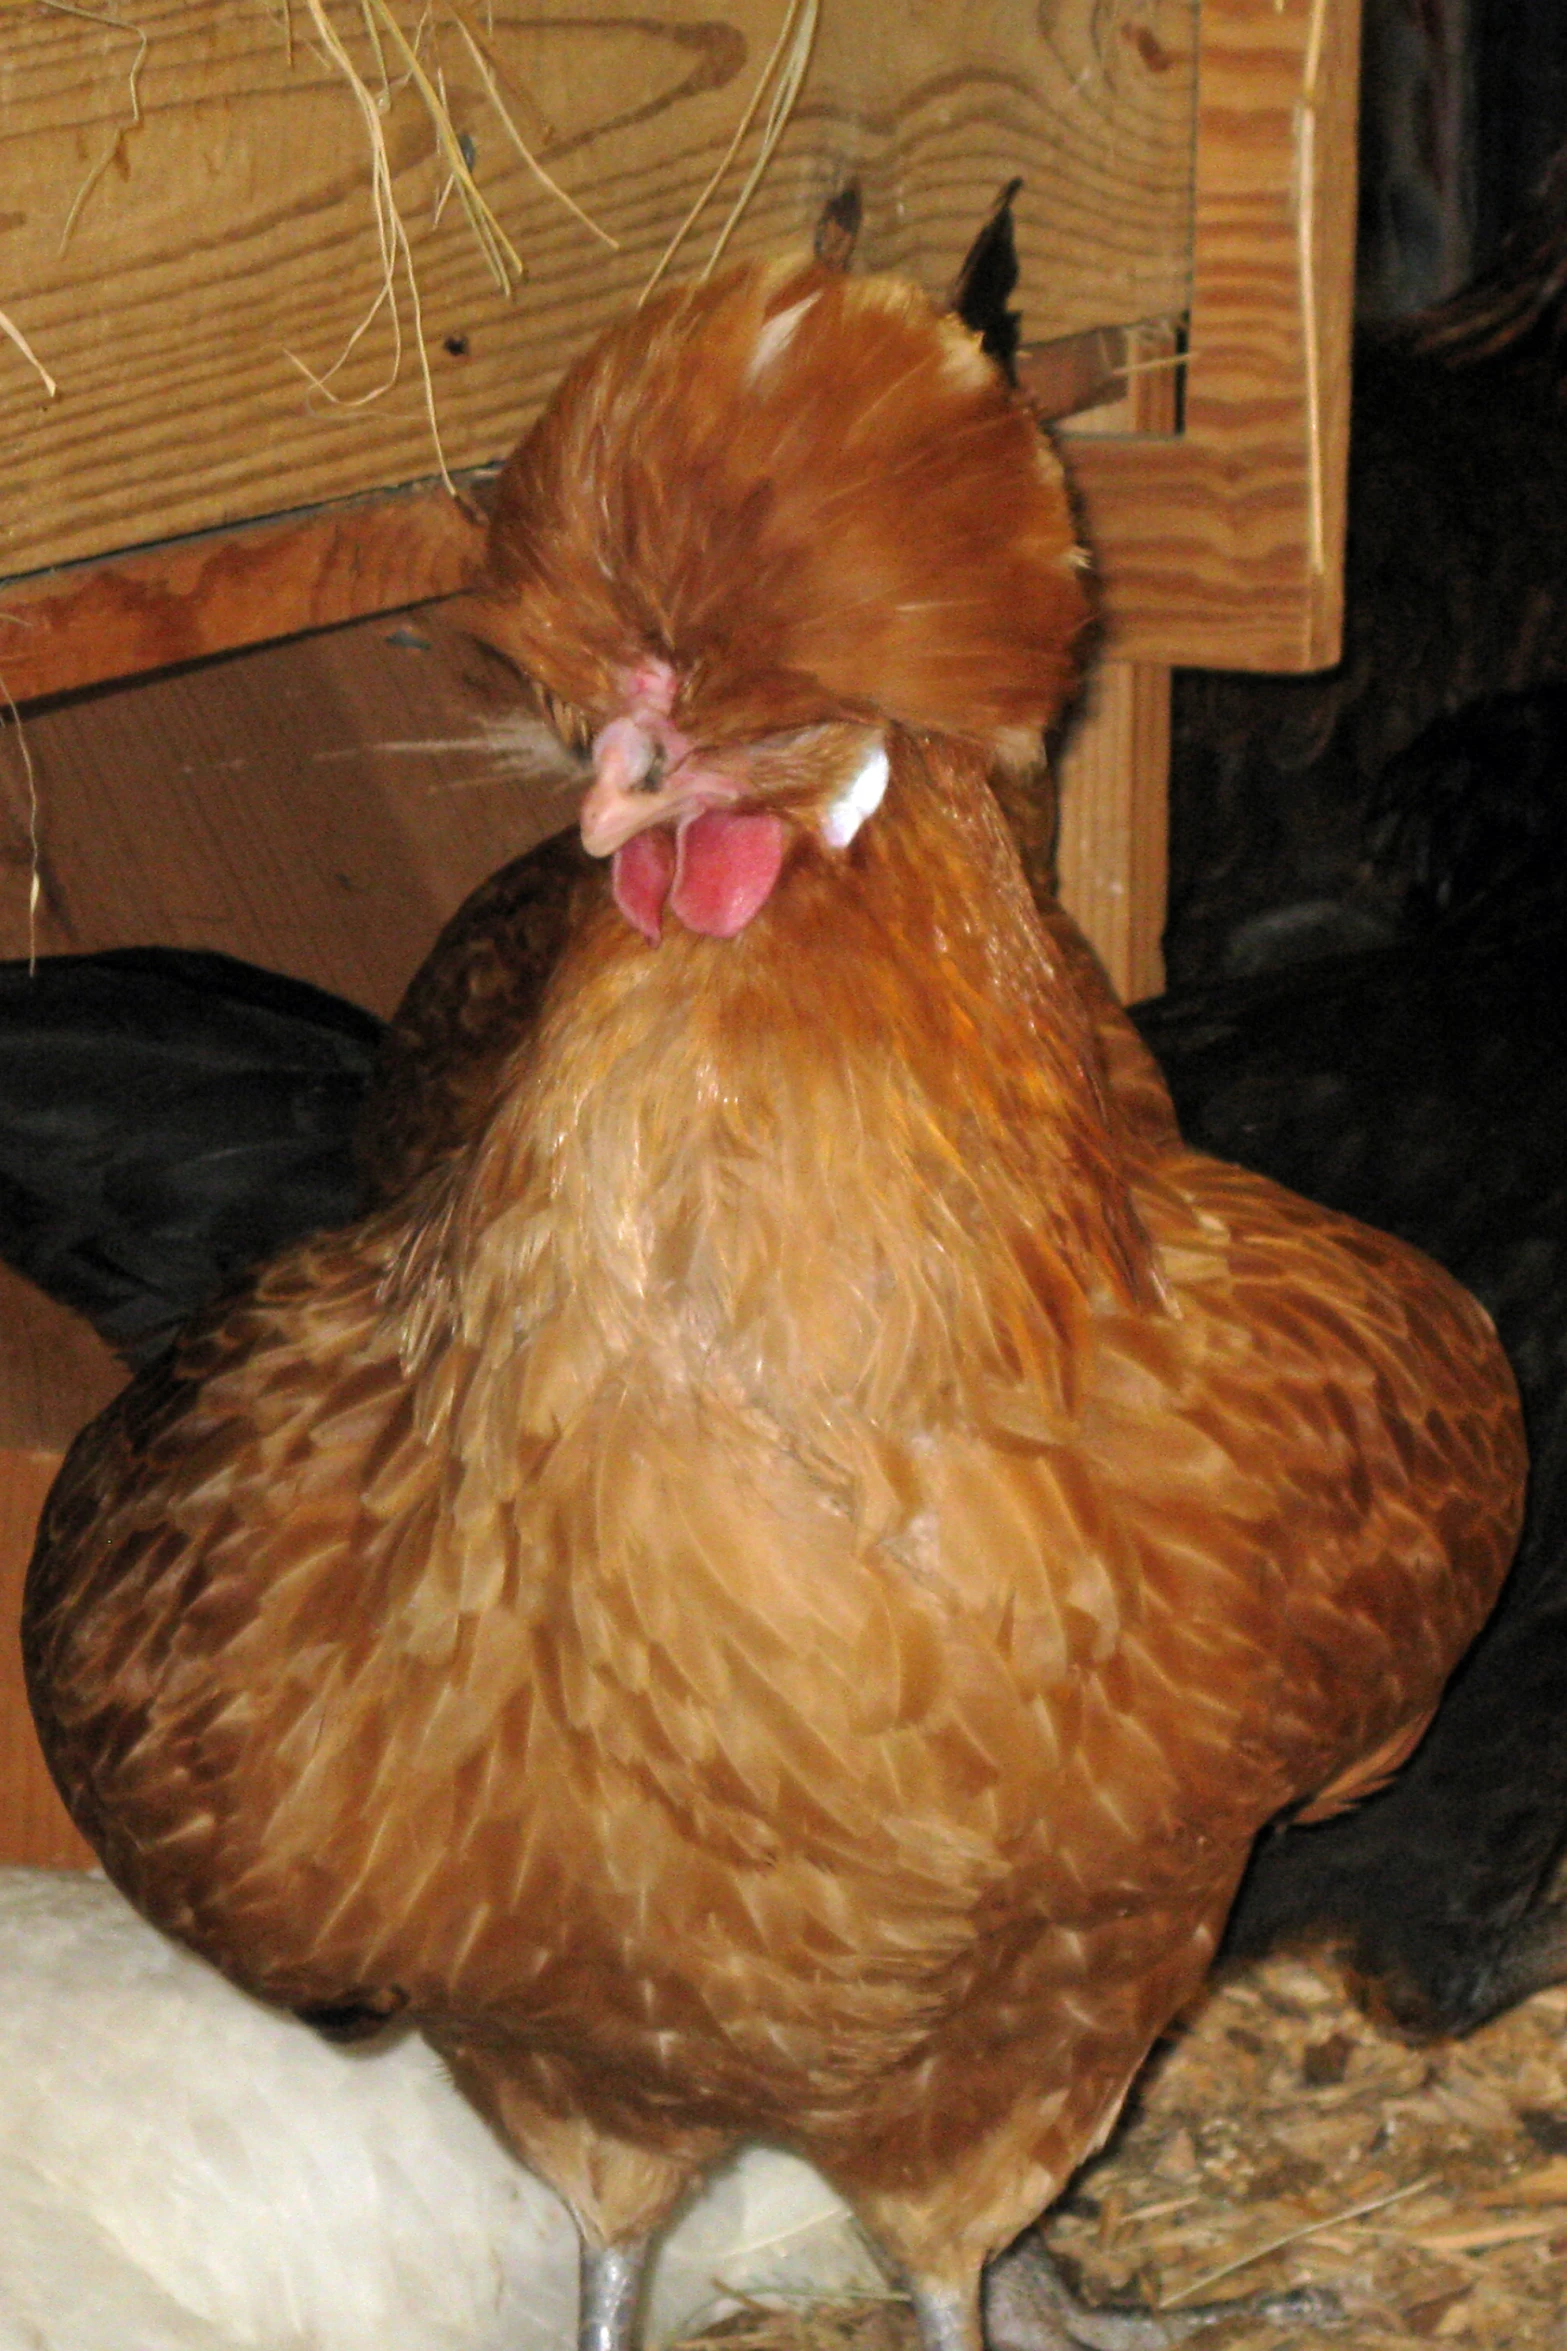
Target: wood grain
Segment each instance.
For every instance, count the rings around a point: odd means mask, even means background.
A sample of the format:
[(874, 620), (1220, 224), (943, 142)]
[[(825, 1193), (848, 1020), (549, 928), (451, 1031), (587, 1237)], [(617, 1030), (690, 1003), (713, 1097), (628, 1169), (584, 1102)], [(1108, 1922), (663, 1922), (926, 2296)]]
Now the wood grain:
[(1161, 942), (1167, 892), (1167, 797), (1170, 743), (1170, 672), (1161, 664), (1102, 662), (1091, 680), (1087, 709), (1061, 763), (1057, 865), (1062, 901), (1089, 937), (1118, 994), (1127, 1002), (1159, 992), (1163, 985)]
[(94, 1856), (68, 1820), (39, 1752), (25, 1695), (18, 1638), (22, 1588), (37, 1518), (59, 1463), (58, 1453), (30, 1450), (0, 1450), (0, 1864), (71, 1867), (91, 1865)]
[(482, 525), (446, 491), (434, 486), (344, 502), (306, 515), (219, 532), (11, 583), (0, 593), (0, 679), (18, 703), (332, 625), (370, 613), (452, 593), (470, 580), (482, 545)]
[(1348, 440), (1359, 0), (1203, 0), (1193, 280), (1182, 436), (1164, 441), (1071, 441), (1068, 460), (1099, 560), (1108, 637), (1120, 658), (1237, 668), (1313, 669), (1337, 658), (1342, 615), (1342, 559)]
[[(358, 407), (331, 408), (287, 356), (324, 375), (374, 300), (379, 282), (364, 131), (344, 84), (295, 19), (292, 56), (274, 0), (143, 0), (131, 14), (147, 41), (133, 128), (127, 81), (138, 43), (128, 28), (43, 9), (9, 9), (0, 56), (0, 181), (18, 194), (0, 217), (6, 308), (60, 386), (52, 402), (13, 345), (0, 341), (0, 418), (12, 494), (0, 519), (0, 574), (12, 575), (430, 476), (434, 469), (406, 282), (397, 296), (404, 355), (396, 387)], [(731, 249), (737, 255), (806, 239), (825, 200), (853, 175), (865, 189), (864, 263), (903, 268), (942, 294), (1003, 179), (1025, 175), (1020, 226), (1030, 330), (1045, 336), (1184, 307), (1189, 266), (1193, 13), (1186, 0), (1142, 0), (1106, 11), (1098, 0), (940, 0), (881, 14), (826, 0), (809, 74), (788, 130)], [(449, 464), (466, 467), (501, 457), (580, 345), (636, 294), (729, 142), (782, 20), (781, 0), (733, 0), (720, 12), (675, 0), (622, 19), (578, 8), (543, 16), (500, 1), (482, 14), (521, 127), (551, 171), (621, 242), (612, 254), (534, 180), (507, 140), (442, 4), (429, 13), (424, 63), (443, 70), (453, 122), (473, 143), (480, 183), (527, 264), (527, 281), (507, 297), (492, 282), (456, 202), (433, 220), (444, 177), (427, 114), (412, 87), (395, 87), (381, 119), (420, 290), (422, 327)], [(331, 385), (344, 400), (365, 400), (395, 358), (391, 310), (382, 311)], [(681, 264), (699, 267), (750, 157), (738, 158)], [(329, 0), (349, 51), (375, 79), (360, 10)], [(112, 156), (60, 250), (72, 202), (104, 155)]]
[[(1164, 982), (1161, 942), (1167, 899), (1168, 788), (1171, 738), (1171, 672), (1165, 663), (1101, 659), (1091, 674), (1083, 708), (1068, 738), (1057, 777), (1060, 814), (1056, 847), (1057, 881), (1063, 903), (1086, 933), (1123, 1002), (1159, 992)], [(1115, 351), (1114, 396), (1072, 418), (1070, 447), (1080, 450), (1100, 436), (1171, 433), (1176, 419), (1175, 337), (1166, 329), (1123, 334)]]

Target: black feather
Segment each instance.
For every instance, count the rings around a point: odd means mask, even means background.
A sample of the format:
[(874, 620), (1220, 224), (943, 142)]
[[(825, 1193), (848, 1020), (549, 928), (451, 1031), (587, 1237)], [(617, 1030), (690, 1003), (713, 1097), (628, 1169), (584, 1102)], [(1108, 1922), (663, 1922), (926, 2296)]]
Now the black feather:
[(382, 1026), (373, 1016), (323, 991), (219, 954), (143, 949), (0, 965), (0, 1257), (89, 1320), (133, 1365), (150, 1359), (203, 1299), (304, 1231), (345, 1220), (358, 1204), (350, 1145)]
[(960, 269), (949, 306), (968, 327), (980, 336), (982, 347), (1015, 385), (1021, 328), (1019, 314), (1008, 306), (1019, 279), (1012, 207), (1023, 184), (1021, 177), (1010, 180), (1001, 192), (988, 219), (971, 246)]
[[(1188, 1140), (1413, 1242), (1441, 1262), (1490, 1308), (1520, 1384), (1531, 1449), (1531, 1489), (1520, 1551), (1495, 1615), (1454, 1680), (1424, 1744), (1390, 1787), (1341, 1818), (1264, 1837), (1230, 1922), (1229, 1950), (1252, 1954), (1279, 1940), (1326, 1932), (1343, 1940), (1404, 2023), (1428, 2031), (1463, 2031), (1542, 1984), (1567, 1976), (1567, 1909), (1554, 1890), (1567, 1835), (1567, 876), (1561, 857), (1520, 857), (1519, 842), (1546, 834), (1565, 802), (1541, 775), (1485, 764), (1520, 716), (1485, 705), (1466, 726), (1448, 721), (1389, 779), (1380, 816), (1390, 886), (1407, 907), (1399, 937), (1387, 947), (1173, 994), (1133, 1011), (1165, 1074)], [(1430, 905), (1447, 899), (1460, 910), (1430, 920)]]

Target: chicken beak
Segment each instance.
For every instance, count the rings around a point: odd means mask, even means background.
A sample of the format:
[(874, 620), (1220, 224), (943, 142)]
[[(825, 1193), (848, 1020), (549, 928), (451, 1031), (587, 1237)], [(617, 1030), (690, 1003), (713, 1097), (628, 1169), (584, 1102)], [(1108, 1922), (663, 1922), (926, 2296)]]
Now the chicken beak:
[[(739, 786), (705, 761), (682, 755), (669, 765), (670, 748), (636, 719), (624, 717), (611, 721), (594, 740), (592, 751), (595, 774), (579, 809), (579, 827), (584, 848), (595, 857), (609, 857), (635, 835), (653, 825), (670, 823), (694, 808), (721, 804), (736, 797)], [(684, 752), (683, 742), (672, 747)]]

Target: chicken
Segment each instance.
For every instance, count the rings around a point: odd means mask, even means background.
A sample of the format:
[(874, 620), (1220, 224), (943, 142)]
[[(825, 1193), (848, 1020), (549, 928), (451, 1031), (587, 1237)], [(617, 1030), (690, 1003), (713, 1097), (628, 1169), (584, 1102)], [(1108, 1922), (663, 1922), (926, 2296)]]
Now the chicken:
[(1482, 1310), (1413, 1252), (1182, 1148), (1156, 1075), (1064, 917), (1038, 917), (988, 777), (1027, 765), (1069, 685), (1087, 600), (1058, 466), (969, 333), (901, 284), (783, 262), (659, 296), (575, 365), (501, 477), (479, 616), (583, 753), (582, 844), (609, 869), (579, 891), (537, 1022), (506, 1061), (479, 1129), (360, 1223), (297, 1246), (196, 1326), (77, 1440), (46, 1511), (27, 1587), (23, 1644), (39, 1735), (71, 1812), (136, 1905), (251, 1990), (346, 2033), (395, 2015), (418, 2025), (502, 2136), (571, 2206), (584, 2242), (580, 2339), (600, 2351), (628, 2341), (645, 2246), (695, 2179), (736, 2142), (772, 2139), (818, 2166), (908, 2278), (929, 2351), (978, 2346), (980, 2274), (1103, 2138), (1151, 2041), (1204, 1976), (1255, 1831), (1284, 1808), (1348, 1804), (1407, 1753), (1494, 1595), (1517, 1533), (1523, 1465), (1515, 1392)]
[[(576, 2291), (576, 2232), (564, 2207), (503, 2150), (416, 2034), (393, 2035), (377, 2050), (335, 2050), (298, 2021), (260, 2006), (144, 1924), (103, 1879), (79, 1871), (0, 1870), (0, 2351), (471, 2351), (557, 2351), (570, 2334)], [(772, 2150), (754, 2149), (717, 2180), (664, 2241), (649, 2292), (649, 2334), (663, 2344), (714, 2313), (716, 2278), (730, 2297), (809, 2286), (822, 2293), (874, 2290), (881, 2280), (843, 2207), (805, 2167)]]
[(555, 2351), (570, 2320), (574, 2231), (553, 2198), (505, 2155), (415, 2035), (374, 2053), (333, 2049), (295, 2020), (262, 2008), (140, 1922), (109, 1885), (84, 1873), (4, 1869), (0, 1874), (0, 2338), (4, 2351), (242, 2351), (243, 2345), (317, 2351)]
[(0, 964), (0, 1257), (80, 1314), (133, 1366), (154, 1358), (205, 1297), (307, 1230), (346, 1219), (361, 1204), (349, 1154), (382, 1029), (372, 1015), (323, 990), (215, 953), (136, 949)]
[(1387, 943), (1386, 911), (1355, 894), (1363, 821), (1378, 778), (1435, 721), (1483, 698), (1567, 683), (1567, 614), (1559, 552), (1567, 525), (1567, 407), (1559, 392), (1567, 261), (1567, 147), (1493, 266), (1437, 310), (1357, 337), (1349, 469), (1343, 658), (1330, 670), (1297, 677), (1178, 671), (1173, 702), (1169, 919), (1163, 944), (1169, 984), (1182, 988), (1302, 958)]
[[(1420, 1747), (1389, 1788), (1336, 1821), (1264, 1839), (1226, 1930), (1226, 1949), (1246, 1955), (1287, 1936), (1347, 1934), (1362, 1978), (1408, 2030), (1459, 2033), (1567, 1970), (1567, 1931), (1554, 1877), (1567, 1834), (1567, 1750), (1560, 1736), (1567, 1546), (1558, 1466), (1567, 1437), (1567, 1101), (1559, 1051), (1566, 801), (1560, 787), (1567, 692), (1549, 687), (1440, 719), (1386, 772), (1368, 822), (1362, 901), (1397, 921), (1391, 945), (1279, 975), (1178, 992), (1134, 1010), (1191, 1139), (1425, 1248), (1492, 1311), (1522, 1389), (1534, 1471), (1523, 1539), (1502, 1600)], [(54, 1027), (101, 1046), (106, 990), (114, 1007), (114, 1086), (76, 1106), (65, 1140), (74, 1144), (100, 1098), (117, 1125), (96, 1149), (110, 1172), (91, 1192), (117, 1211), (106, 1242), (68, 1181), (70, 1236), (80, 1244), (76, 1299), (112, 1265), (111, 1311), (141, 1328), (128, 1287), (143, 1274), (160, 1316), (199, 1304), (213, 1280), (209, 1253), (168, 1248), (134, 1220), (166, 1133), (119, 1102), (118, 1076), (147, 1016), (187, 1090), (212, 1065), (218, 1090), (198, 1114), (224, 1188), (215, 1228), (244, 1233), (300, 1197), (347, 1217), (362, 1186), (348, 1145), (347, 1071), (325, 1090), (309, 1041), (285, 1032), (286, 1056), (265, 1059), (268, 1033), (243, 1042), (273, 1089), (298, 1072), (285, 1128), (258, 1164), (221, 1148), (233, 1090), (228, 1062), (212, 1052), (213, 1008), (192, 982), (222, 982), (218, 1026), (275, 984), (217, 958), (161, 960), (145, 953), (127, 1001), (118, 957), (0, 968), (0, 997), (42, 998)], [(567, 929), (573, 888), (592, 867), (573, 838), (528, 852), (476, 891), (447, 926), (373, 1055), (367, 1046), (359, 1155), (375, 1196), (388, 1198), (480, 1128), (507, 1060), (530, 1025)], [(59, 1137), (0, 1125), (0, 1165), (23, 1169)], [(323, 1047), (338, 1055), (368, 1017), (325, 998)], [(291, 1145), (312, 1174), (309, 1189), (273, 1180)], [(112, 1145), (129, 1134), (131, 1180), (116, 1174)], [(0, 1029), (1, 1067), (23, 1058), (35, 1021), (13, 1052)], [(0, 1191), (0, 1254), (12, 1254), (6, 1195)], [(194, 1004), (196, 1051), (183, 1038)]]
[[(220, 954), (148, 947), (0, 963), (0, 1258), (79, 1314), (134, 1368), (156, 1356), (185, 1318), (226, 1283), (288, 1242), (386, 1198), (483, 1123), (498, 1070), (537, 1008), (563, 939), (572, 887), (585, 860), (579, 846), (548, 839), (473, 892), (443, 933), (385, 1032), (371, 1014), (324, 991)], [(1021, 181), (1005, 185), (960, 266), (950, 304), (1011, 378), (1021, 322), (1007, 304), (1019, 278), (1011, 212)], [(527, 714), (490, 732), (536, 786), (573, 781), (571, 754)], [(860, 188), (851, 180), (823, 207), (813, 245), (825, 267), (849, 269), (861, 222)]]
[(1567, 1905), (1557, 1878), (1567, 1838), (1567, 1141), (1562, 985), (1567, 958), (1567, 783), (1562, 757), (1567, 694), (1558, 688), (1482, 703), (1430, 727), (1383, 777), (1368, 828), (1365, 900), (1397, 911), (1390, 945), (1169, 995), (1133, 1011), (1171, 1086), (1184, 1134), (1427, 1249), (1489, 1307), (1520, 1382), (1532, 1475), (1523, 1538), (1503, 1598), (1445, 1698), (1429, 1734), (1393, 1785), (1341, 1819), (1264, 1838), (1228, 1928), (1228, 1948), (1245, 1955), (1286, 1937), (1333, 1934), (1347, 1940), (1379, 2003), (1418, 2032), (1461, 2032), (1567, 1971)]

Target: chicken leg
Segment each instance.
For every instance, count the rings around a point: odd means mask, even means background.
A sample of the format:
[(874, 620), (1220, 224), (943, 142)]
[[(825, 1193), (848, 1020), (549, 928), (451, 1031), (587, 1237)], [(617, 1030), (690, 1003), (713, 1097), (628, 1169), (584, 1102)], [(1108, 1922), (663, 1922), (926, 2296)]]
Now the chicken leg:
[(578, 2333), (578, 2351), (631, 2351), (639, 2294), (649, 2245), (646, 2236), (613, 2245), (593, 2246), (585, 2239), (581, 2243)]
[[(1132, 2307), (1098, 2307), (1082, 2302), (1068, 2289), (1052, 2257), (1032, 2230), (987, 2268), (983, 2296), (987, 2351), (1165, 2351), (1214, 2324), (1240, 2316), (1311, 2328), (1331, 2327), (1342, 2320), (1342, 2307), (1330, 2289), (1309, 2286), (1262, 2293), (1160, 2312)], [(927, 2327), (924, 2307), (916, 2296), (925, 2351), (950, 2351), (950, 2339)]]

